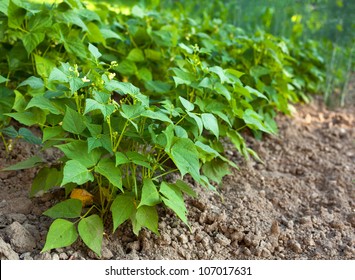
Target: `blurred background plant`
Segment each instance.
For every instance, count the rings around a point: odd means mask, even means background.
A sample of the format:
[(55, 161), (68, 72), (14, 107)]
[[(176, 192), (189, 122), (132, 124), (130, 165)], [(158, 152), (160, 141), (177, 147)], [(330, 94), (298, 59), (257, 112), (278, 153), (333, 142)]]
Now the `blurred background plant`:
[[(215, 0), (207, 1), (185, 0), (151, 0), (129, 1), (117, 0), (113, 1), (122, 5), (131, 6), (139, 3), (147, 7), (161, 9), (159, 10), (169, 9), (181, 14), (195, 18), (215, 18), (246, 30), (249, 34), (261, 29), (274, 35), (283, 37), (290, 40), (295, 44), (301, 44), (312, 41), (314, 51), (321, 50), (320, 55), (325, 58), (326, 66), (326, 79), (319, 91), (324, 94), (324, 100), (328, 106), (344, 106), (347, 101), (354, 103), (355, 99), (348, 91), (350, 78), (355, 69), (354, 58), (355, 39), (354, 35), (355, 25), (355, 0), (285, 0), (281, 1), (275, 0)], [(95, 0), (91, 2), (103, 2)]]

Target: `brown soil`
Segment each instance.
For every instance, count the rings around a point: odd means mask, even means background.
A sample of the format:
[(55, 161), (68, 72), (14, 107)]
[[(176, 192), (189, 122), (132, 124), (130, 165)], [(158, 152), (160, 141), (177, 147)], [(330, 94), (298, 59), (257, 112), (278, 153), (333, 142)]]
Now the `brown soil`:
[[(192, 231), (182, 224), (173, 213), (165, 209), (160, 209), (160, 237), (144, 229), (138, 237), (133, 235), (129, 224), (122, 225), (114, 234), (107, 233), (104, 238), (103, 259), (355, 259), (355, 253), (355, 124), (355, 108), (328, 110), (317, 99), (311, 105), (296, 106), (296, 112), (293, 118), (282, 116), (277, 118), (280, 131), (277, 137), (266, 136), (261, 142), (247, 135), (247, 141), (263, 160), (264, 164), (251, 161), (246, 163), (231, 147), (226, 153), (240, 166), (240, 170), (226, 176), (220, 189), (220, 195), (209, 192), (197, 186), (194, 187), (200, 196), (196, 199), (187, 199), (188, 216)], [(49, 253), (40, 253), (51, 219), (40, 214), (63, 197), (55, 193), (48, 193), (41, 197), (33, 199), (28, 199), (28, 192), (36, 170), (0, 172), (0, 255), (1, 259), (11, 258), (30, 259), (96, 259), (95, 255), (91, 252), (79, 241), (69, 248), (53, 250)], [(36, 148), (24, 143), (17, 143), (9, 157), (5, 155), (4, 146), (0, 143), (0, 168), (18, 162), (36, 153)], [(54, 160), (56, 153), (48, 150), (44, 155), (48, 161)]]

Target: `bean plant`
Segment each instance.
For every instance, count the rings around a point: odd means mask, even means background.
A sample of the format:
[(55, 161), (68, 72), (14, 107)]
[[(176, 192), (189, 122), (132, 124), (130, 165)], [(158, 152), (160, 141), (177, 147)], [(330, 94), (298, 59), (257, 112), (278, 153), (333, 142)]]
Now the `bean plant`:
[[(34, 4), (19, 0), (8, 0), (0, 3), (0, 52), (4, 54), (0, 59), (0, 135), (8, 148), (10, 139), (23, 140), (39, 146), (41, 150), (58, 149), (63, 155), (56, 162), (46, 163), (39, 155), (3, 169), (2, 171), (36, 167), (38, 171), (30, 191), (32, 197), (59, 187), (65, 189), (65, 199), (43, 213), (54, 220), (49, 229), (43, 251), (71, 245), (80, 237), (87, 246), (99, 256), (107, 222), (112, 220), (113, 231), (129, 220), (136, 235), (145, 227), (158, 235), (158, 207), (168, 207), (189, 227), (184, 197), (197, 197), (194, 188), (184, 180), (189, 176), (195, 183), (217, 193), (224, 176), (230, 173), (230, 168), (239, 168), (224, 155), (224, 143), (229, 140), (245, 158), (253, 157), (261, 161), (257, 154), (247, 146), (241, 132), (248, 130), (260, 139), (264, 133), (277, 135), (276, 112), (289, 113), (292, 103), (308, 100), (307, 91), (316, 91), (323, 78), (323, 64), (316, 52), (316, 45), (309, 43), (306, 48), (259, 30), (254, 34), (248, 34), (240, 28), (206, 16), (200, 20), (190, 18), (183, 14), (163, 13), (134, 6), (128, 14), (118, 7), (92, 3), (87, 7), (79, 1), (65, 0), (57, 4)], [(34, 125), (41, 131), (41, 137), (35, 136), (30, 129)]]

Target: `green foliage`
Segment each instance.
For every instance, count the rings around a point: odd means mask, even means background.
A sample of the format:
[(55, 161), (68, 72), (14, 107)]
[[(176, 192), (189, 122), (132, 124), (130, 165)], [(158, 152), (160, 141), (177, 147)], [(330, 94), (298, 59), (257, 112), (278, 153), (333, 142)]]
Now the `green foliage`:
[[(234, 26), (206, 18), (200, 23), (181, 14), (160, 13), (135, 6), (129, 14), (117, 13), (116, 8), (98, 4), (88, 11), (79, 1), (65, 1), (59, 4), (48, 5), (24, 4), (20, 1), (10, 0), (0, 7), (0, 30), (7, 30), (0, 39), (0, 51), (5, 54), (1, 59), (0, 71), (9, 74), (0, 77), (0, 117), (4, 127), (0, 133), (13, 138), (22, 138), (31, 143), (42, 145), (44, 149), (55, 147), (65, 154), (54, 166), (48, 166), (37, 157), (5, 169), (14, 170), (41, 165), (32, 185), (31, 197), (56, 186), (62, 186), (72, 198), (59, 203), (44, 213), (55, 220), (49, 230), (43, 251), (71, 245), (79, 236), (88, 247), (100, 256), (104, 224), (112, 214), (113, 231), (126, 221), (130, 221), (136, 235), (144, 227), (159, 235), (157, 205), (169, 207), (188, 227), (187, 211), (184, 201), (185, 196), (197, 197), (195, 191), (181, 179), (190, 175), (196, 182), (210, 190), (219, 191), (216, 187), (229, 172), (229, 167), (238, 167), (224, 156), (223, 142), (228, 138), (245, 158), (252, 156), (259, 159), (256, 153), (248, 148), (239, 130), (248, 129), (258, 137), (263, 133), (278, 133), (274, 117), (278, 111), (289, 113), (289, 103), (308, 99), (303, 92), (309, 89), (315, 91), (322, 80), (322, 61), (313, 48), (300, 50), (298, 45), (261, 31), (249, 36)], [(42, 132), (42, 140), (35, 136), (26, 128), (16, 129), (8, 124), (11, 117), (24, 126), (38, 125)], [(179, 173), (181, 178), (174, 183), (168, 178), (171, 173)], [(75, 190), (79, 191), (79, 197), (72, 195)]]

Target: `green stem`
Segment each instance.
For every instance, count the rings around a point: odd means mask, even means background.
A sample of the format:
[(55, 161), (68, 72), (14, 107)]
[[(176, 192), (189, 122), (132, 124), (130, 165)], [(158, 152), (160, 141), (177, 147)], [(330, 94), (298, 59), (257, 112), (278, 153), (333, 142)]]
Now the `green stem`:
[(237, 129), (235, 129), (235, 131), (239, 131), (245, 128), (246, 126), (247, 128), (247, 125), (243, 125), (243, 126)]
[(170, 170), (168, 171), (158, 175), (152, 178), (152, 180), (155, 180), (166, 175), (171, 174), (169, 173), (173, 173), (180, 170), (176, 168), (177, 169)]
[(9, 71), (7, 76), (7, 80), (5, 84), (6, 87), (8, 87), (8, 84), (10, 80), (11, 71)]
[(5, 147), (6, 153), (8, 156), (9, 152), (9, 151), (7, 143), (2, 133), (0, 133), (1, 138)]
[(132, 176), (134, 184), (134, 189), (135, 197), (138, 201), (138, 190), (136, 176), (136, 167), (138, 167), (134, 164), (132, 164), (131, 168), (132, 174), (131, 178)]
[(187, 115), (186, 113), (175, 125), (176, 126), (181, 122), (182, 122)]
[(128, 126), (129, 121), (127, 120), (125, 123), (120, 135), (119, 138), (116, 143), (115, 147), (113, 148), (113, 152), (116, 152), (123, 137), (125, 131)]

